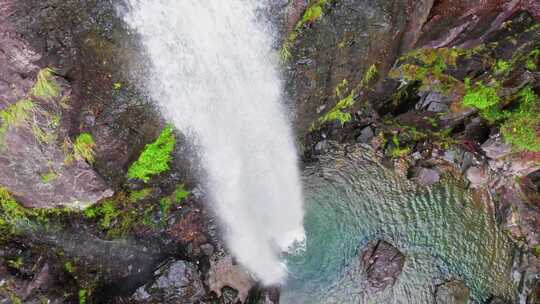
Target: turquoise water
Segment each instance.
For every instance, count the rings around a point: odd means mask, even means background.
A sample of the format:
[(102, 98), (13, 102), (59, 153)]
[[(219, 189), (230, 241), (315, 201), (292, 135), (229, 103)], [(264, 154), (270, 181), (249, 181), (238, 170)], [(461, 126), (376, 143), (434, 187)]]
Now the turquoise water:
[[(475, 202), (461, 184), (451, 179), (429, 188), (420, 188), (381, 165), (367, 149), (359, 148), (345, 157), (341, 151), (326, 157), (312, 167), (306, 169), (304, 176), (306, 203), (305, 225), (307, 240), (304, 249), (287, 257), (290, 274), (289, 279), (282, 293), (282, 303), (433, 303), (434, 287), (448, 279), (461, 279), (470, 289), (474, 301), (481, 303), (494, 294), (513, 300), (516, 288), (510, 275), (514, 250), (513, 246), (481, 204)], [(391, 243), (406, 255), (406, 261), (402, 272), (394, 286), (374, 294), (368, 294), (365, 276), (358, 253), (369, 241), (375, 239), (383, 239)]]

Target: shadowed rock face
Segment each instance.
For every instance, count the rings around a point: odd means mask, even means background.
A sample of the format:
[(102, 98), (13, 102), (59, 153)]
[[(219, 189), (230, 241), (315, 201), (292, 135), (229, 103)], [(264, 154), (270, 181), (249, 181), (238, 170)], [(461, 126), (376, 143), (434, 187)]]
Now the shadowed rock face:
[[(287, 90), (296, 105), (296, 126), (299, 136), (303, 137), (321, 112), (329, 111), (342, 97), (348, 96), (355, 87), (359, 85), (365, 73), (370, 65), (376, 63), (380, 70), (390, 65), (397, 51), (397, 45), (395, 41), (399, 39), (407, 24), (406, 8), (402, 1), (383, 1), (345, 0), (338, 1), (326, 7), (325, 15), (318, 20), (306, 24), (297, 30), (298, 36), (293, 43), (291, 50), (291, 57), (289, 61), (290, 69), (287, 86)], [(349, 85), (342, 87), (341, 97), (336, 95), (335, 88), (345, 80)], [(298, 7), (302, 6), (300, 2), (295, 3)]]
[(397, 249), (387, 242), (378, 240), (380, 241), (372, 241), (364, 250), (362, 254), (362, 260), (364, 269), (367, 274), (368, 283), (370, 288), (374, 292), (382, 290), (393, 285), (402, 271), (405, 260), (405, 256)]

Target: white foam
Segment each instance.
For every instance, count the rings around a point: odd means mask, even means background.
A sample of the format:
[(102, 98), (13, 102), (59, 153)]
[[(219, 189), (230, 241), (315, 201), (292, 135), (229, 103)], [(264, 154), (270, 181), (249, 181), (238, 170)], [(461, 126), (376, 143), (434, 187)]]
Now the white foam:
[(215, 208), (224, 225), (228, 247), (238, 260), (251, 271), (265, 284), (281, 283), (287, 274), (279, 258), (279, 251), (288, 249), (295, 242), (304, 239), (301, 185), (293, 136), (282, 103), (282, 85), (271, 48), (271, 37), (264, 26), (255, 20), (256, 1), (231, 0), (128, 0), (129, 8), (124, 18), (141, 36), (153, 70), (147, 80), (151, 96), (161, 107), (164, 113), (182, 132), (191, 136), (197, 144), (207, 177), (205, 184)]

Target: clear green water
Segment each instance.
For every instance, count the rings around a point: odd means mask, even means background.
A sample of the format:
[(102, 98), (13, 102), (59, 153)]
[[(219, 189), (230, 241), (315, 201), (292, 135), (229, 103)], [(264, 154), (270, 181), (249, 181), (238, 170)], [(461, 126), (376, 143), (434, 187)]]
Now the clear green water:
[[(438, 185), (427, 189), (418, 187), (378, 163), (368, 150), (360, 149), (351, 154), (329, 156), (305, 171), (306, 214), (305, 225), (307, 239), (304, 250), (287, 257), (290, 277), (282, 293), (282, 303), (420, 303), (434, 303), (433, 295), (435, 286), (449, 279), (461, 279), (470, 288), (474, 302), (483, 303), (493, 294), (513, 300), (516, 288), (510, 276), (514, 249), (508, 238), (497, 228), (494, 219), (483, 210), (484, 206), (474, 202), (467, 191), (457, 181), (443, 181)], [(403, 271), (394, 286), (374, 294), (368, 294), (365, 276), (362, 270), (359, 252), (369, 241), (376, 239), (386, 239), (407, 256)]]

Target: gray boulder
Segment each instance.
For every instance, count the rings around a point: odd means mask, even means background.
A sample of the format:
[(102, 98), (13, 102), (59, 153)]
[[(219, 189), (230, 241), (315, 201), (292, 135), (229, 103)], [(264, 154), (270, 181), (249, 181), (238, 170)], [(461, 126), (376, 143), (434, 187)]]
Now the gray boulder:
[(205, 291), (200, 276), (198, 269), (191, 263), (183, 261), (177, 261), (166, 265), (159, 269), (155, 272), (156, 278), (153, 282), (147, 284), (139, 288), (133, 296), (134, 300), (141, 303), (169, 303), (188, 304), (195, 303), (205, 295)]

